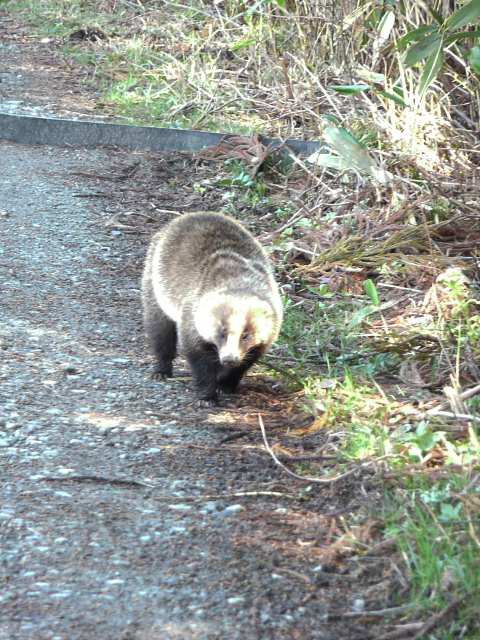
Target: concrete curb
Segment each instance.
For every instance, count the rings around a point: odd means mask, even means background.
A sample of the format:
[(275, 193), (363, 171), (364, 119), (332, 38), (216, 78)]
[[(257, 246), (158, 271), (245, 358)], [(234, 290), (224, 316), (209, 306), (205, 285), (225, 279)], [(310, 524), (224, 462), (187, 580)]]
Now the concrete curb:
[[(199, 131), (128, 125), (89, 121), (66, 120), (0, 113), (0, 139), (29, 144), (43, 144), (62, 147), (69, 146), (80, 147), (113, 146), (130, 149), (147, 149), (153, 151), (199, 151), (208, 146), (218, 145), (226, 135), (236, 135)], [(320, 149), (320, 144), (316, 141), (287, 140), (288, 145), (296, 154), (311, 154)], [(279, 139), (264, 139), (265, 144), (277, 147), (284, 143)]]

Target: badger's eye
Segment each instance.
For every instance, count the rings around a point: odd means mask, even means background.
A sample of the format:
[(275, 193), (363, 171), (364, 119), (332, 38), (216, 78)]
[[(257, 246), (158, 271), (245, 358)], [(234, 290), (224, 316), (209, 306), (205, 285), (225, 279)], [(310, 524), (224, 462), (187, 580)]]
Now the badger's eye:
[(242, 341), (245, 342), (249, 339), (249, 334), (248, 332), (244, 332), (241, 337)]
[(228, 333), (226, 329), (221, 329), (219, 333), (219, 337), (221, 340), (225, 340), (227, 339), (227, 335)]

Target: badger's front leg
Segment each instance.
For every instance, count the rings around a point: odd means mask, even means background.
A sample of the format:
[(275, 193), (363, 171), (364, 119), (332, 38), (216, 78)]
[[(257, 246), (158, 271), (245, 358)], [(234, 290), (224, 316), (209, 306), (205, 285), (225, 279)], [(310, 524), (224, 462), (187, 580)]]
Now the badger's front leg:
[(207, 343), (200, 344), (198, 343), (192, 348), (184, 348), (184, 352), (191, 369), (197, 385), (198, 405), (201, 407), (206, 407), (218, 405), (218, 397), (216, 389), (217, 385), (217, 374), (219, 367), (217, 350), (214, 346)]
[(235, 393), (237, 387), (244, 375), (250, 368), (263, 354), (265, 350), (264, 345), (257, 345), (248, 351), (243, 360), (238, 366), (231, 368), (224, 368), (220, 374), (217, 385), (221, 392), (226, 394)]
[(181, 351), (187, 360), (197, 385), (198, 406), (202, 407), (206, 407), (218, 404), (218, 398), (216, 388), (218, 371), (220, 367), (217, 348), (212, 344), (202, 339), (198, 334), (195, 327), (192, 323), (191, 316), (191, 311), (185, 306), (178, 328), (179, 335), (178, 336), (181, 347)]

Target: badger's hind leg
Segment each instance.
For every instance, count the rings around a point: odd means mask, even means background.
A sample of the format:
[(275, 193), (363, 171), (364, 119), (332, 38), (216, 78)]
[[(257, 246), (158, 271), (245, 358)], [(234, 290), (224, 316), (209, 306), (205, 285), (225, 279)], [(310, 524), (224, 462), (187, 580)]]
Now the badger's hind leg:
[(149, 343), (157, 361), (153, 372), (152, 377), (156, 379), (164, 379), (172, 376), (173, 372), (172, 362), (176, 355), (177, 341), (177, 335), (176, 324), (156, 304), (153, 310), (150, 306), (145, 312), (144, 317), (144, 323), (145, 329)]

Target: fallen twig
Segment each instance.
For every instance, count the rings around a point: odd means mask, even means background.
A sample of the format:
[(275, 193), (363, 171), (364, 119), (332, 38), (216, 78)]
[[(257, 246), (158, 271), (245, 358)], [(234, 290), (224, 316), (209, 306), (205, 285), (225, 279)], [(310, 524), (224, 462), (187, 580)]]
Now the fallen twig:
[(138, 486), (150, 488), (154, 488), (154, 485), (131, 479), (114, 478), (110, 478), (102, 476), (92, 475), (69, 475), (67, 476), (45, 476), (37, 477), (36, 480), (55, 481), (75, 481), (79, 482), (88, 481), (109, 484), (129, 486)]
[(427, 411), (428, 414), (435, 417), (442, 417), (456, 419), (472, 421), (477, 421), (480, 419), (479, 416), (474, 416), (470, 414), (456, 413), (455, 412), (443, 411), (437, 409), (433, 410)]
[(326, 478), (316, 478), (308, 476), (302, 476), (291, 471), (279, 460), (271, 448), (268, 442), (261, 414), (259, 414), (259, 423), (266, 449), (277, 465), (281, 467), (288, 475), (302, 481), (319, 484), (329, 484), (345, 478), (378, 462), (387, 458), (394, 458), (403, 457), (400, 455), (386, 455), (361, 465), (357, 465), (355, 468), (337, 476)]
[(240, 431), (237, 431), (228, 435), (224, 436), (220, 441), (220, 445), (230, 441), (238, 439), (244, 436), (249, 434), (249, 430), (244, 430)]
[[(476, 386), (461, 393), (458, 397), (459, 400), (462, 401), (469, 399), (480, 393), (480, 385), (476, 385)], [(437, 407), (429, 409), (426, 413), (430, 415), (434, 415), (438, 412), (444, 411), (450, 407), (450, 403), (443, 403)]]
[(270, 491), (248, 491), (246, 492), (237, 492), (226, 494), (212, 494), (189, 496), (190, 495), (176, 496), (157, 496), (153, 495), (152, 498), (163, 501), (176, 501), (174, 500), (187, 501), (221, 499), (249, 497), (261, 497), (259, 496), (278, 497), (292, 499), (298, 499), (298, 496), (296, 496), (280, 492)]
[(158, 222), (160, 221), (157, 218), (141, 212), (122, 212), (114, 214), (111, 218), (109, 218), (105, 224), (105, 226), (112, 227), (126, 231), (130, 231), (144, 230), (138, 226), (127, 225), (119, 221), (120, 217), (125, 216), (129, 216), (136, 215), (141, 216), (153, 221)]
[(301, 462), (313, 460), (338, 460), (338, 455), (320, 454), (310, 454), (300, 455), (278, 454), (278, 459), (283, 462)]
[(362, 617), (384, 617), (398, 613), (402, 613), (406, 610), (414, 608), (417, 609), (421, 608), (421, 605), (415, 604), (408, 604), (395, 607), (381, 610), (367, 611), (358, 611), (345, 612), (339, 616), (345, 618)]
[(288, 371), (283, 368), (273, 364), (270, 359), (268, 360), (264, 360), (262, 363), (264, 366), (274, 370), (275, 371), (290, 379), (297, 384), (301, 383), (301, 377)]
[(454, 600), (446, 607), (439, 613), (431, 616), (418, 632), (415, 636), (413, 636), (412, 640), (420, 640), (426, 637), (427, 633), (428, 633), (436, 626), (439, 621), (457, 607), (457, 606), (466, 596), (465, 594), (463, 597), (459, 597)]
[(375, 640), (395, 640), (398, 638), (407, 637), (407, 634), (415, 632), (422, 627), (423, 623), (421, 622), (415, 622), (402, 625), (398, 625), (396, 629), (378, 636), (375, 636)]
[(114, 196), (110, 195), (112, 194), (101, 193), (91, 193), (87, 194), (73, 194), (73, 197), (78, 198), (102, 198), (113, 199)]
[[(272, 491), (248, 491), (246, 492), (236, 492), (228, 494), (213, 494), (189, 496), (151, 496), (158, 500), (174, 501), (179, 500), (183, 501), (194, 500), (219, 499), (245, 497), (256, 497), (260, 496), (283, 497), (295, 500), (298, 496)], [(69, 476), (43, 476), (35, 478), (36, 480), (55, 481), (76, 481), (80, 482), (87, 481), (118, 485), (127, 485), (146, 487), (150, 489), (158, 488), (157, 485), (145, 483), (144, 482), (131, 479), (111, 478), (93, 475), (71, 475)]]

